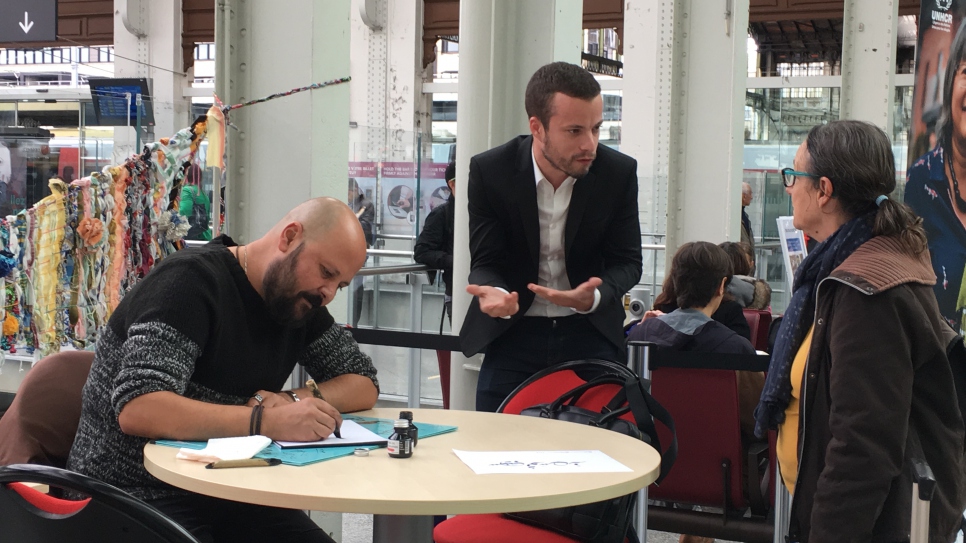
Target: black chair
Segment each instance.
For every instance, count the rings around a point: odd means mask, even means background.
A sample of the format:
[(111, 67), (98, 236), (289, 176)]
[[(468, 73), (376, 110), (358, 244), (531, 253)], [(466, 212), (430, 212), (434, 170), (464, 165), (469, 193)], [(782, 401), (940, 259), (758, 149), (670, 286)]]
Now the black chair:
[[(96, 541), (104, 543), (116, 543), (136, 541), (140, 543), (199, 543), (189, 532), (156, 509), (113, 486), (77, 473), (49, 466), (26, 464), (18, 464), (0, 468), (0, 532), (4, 541), (15, 541), (25, 543), (57, 541)], [(63, 500), (43, 493), (21, 483), (37, 483), (82, 493), (90, 498), (79, 501)]]

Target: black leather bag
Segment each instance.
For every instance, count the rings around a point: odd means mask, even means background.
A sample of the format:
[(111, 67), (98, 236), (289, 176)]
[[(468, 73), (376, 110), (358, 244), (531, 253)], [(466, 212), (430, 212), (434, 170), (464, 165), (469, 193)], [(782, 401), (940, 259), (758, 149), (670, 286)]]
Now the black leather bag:
[[(669, 429), (674, 439), (662, 456), (661, 472), (657, 483), (665, 477), (673, 465), (677, 452), (677, 442), (672, 417), (647, 391), (648, 382), (640, 378), (625, 366), (601, 361), (583, 361), (576, 364), (566, 363), (537, 374), (527, 381), (521, 388), (550, 373), (579, 366), (586, 371), (588, 365), (597, 367), (591, 369), (597, 376), (561, 395), (552, 403), (533, 406), (522, 410), (521, 415), (555, 419), (600, 427), (643, 440), (660, 452), (662, 449), (654, 423), (654, 417)], [(636, 493), (605, 501), (562, 508), (504, 514), (510, 518), (560, 533), (568, 537), (587, 543), (622, 543), (627, 535), (634, 541), (634, 532), (630, 529), (631, 517), (636, 499)], [(620, 385), (620, 389), (599, 413), (576, 405), (587, 390), (606, 385)], [(629, 412), (633, 414), (635, 423), (619, 418)]]

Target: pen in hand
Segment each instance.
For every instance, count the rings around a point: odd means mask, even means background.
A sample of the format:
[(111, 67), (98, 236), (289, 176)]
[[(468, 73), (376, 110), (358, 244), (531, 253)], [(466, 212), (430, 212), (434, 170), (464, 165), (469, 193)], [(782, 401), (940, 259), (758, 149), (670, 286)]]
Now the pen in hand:
[[(306, 382), (306, 386), (309, 387), (314, 397), (319, 399), (325, 401), (325, 399), (321, 393), (314, 379), (308, 379)], [(340, 430), (338, 423), (337, 423), (334, 430), (334, 437), (341, 439), (341, 435)]]

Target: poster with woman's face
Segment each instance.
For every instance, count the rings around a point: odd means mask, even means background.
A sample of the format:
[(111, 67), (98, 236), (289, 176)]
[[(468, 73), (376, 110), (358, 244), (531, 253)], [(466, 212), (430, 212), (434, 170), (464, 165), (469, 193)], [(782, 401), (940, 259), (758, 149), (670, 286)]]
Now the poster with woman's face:
[(944, 90), (951, 52), (950, 48), (960, 26), (966, 6), (966, 0), (922, 0), (919, 22), (916, 68), (912, 120), (909, 150), (909, 164), (936, 146), (938, 136), (936, 130), (942, 111)]
[(937, 279), (933, 288), (941, 315), (955, 330), (962, 331), (966, 312), (966, 281), (963, 276), (966, 265), (966, 141), (966, 25), (962, 25), (966, 8), (966, 0), (921, 0), (912, 122), (904, 201), (922, 220), (926, 232), (932, 267)]

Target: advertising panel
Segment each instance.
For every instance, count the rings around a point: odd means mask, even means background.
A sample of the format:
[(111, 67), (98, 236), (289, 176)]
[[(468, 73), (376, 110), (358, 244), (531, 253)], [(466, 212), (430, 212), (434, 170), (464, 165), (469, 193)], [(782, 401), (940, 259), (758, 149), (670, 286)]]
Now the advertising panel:
[(933, 267), (937, 280), (934, 289), (942, 316), (956, 330), (961, 331), (966, 300), (963, 277), (966, 260), (966, 201), (962, 196), (966, 187), (960, 180), (966, 180), (966, 25), (962, 25), (966, 0), (922, 0), (919, 22), (912, 125), (909, 141), (909, 164), (904, 195), (905, 202), (922, 218), (927, 234)]

